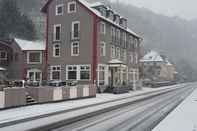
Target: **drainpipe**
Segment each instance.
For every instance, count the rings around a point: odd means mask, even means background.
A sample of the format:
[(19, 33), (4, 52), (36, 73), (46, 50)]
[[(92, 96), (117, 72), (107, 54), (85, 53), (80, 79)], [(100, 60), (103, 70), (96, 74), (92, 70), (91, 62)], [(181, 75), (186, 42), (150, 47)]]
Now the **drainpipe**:
[(97, 35), (98, 29), (97, 28), (98, 18), (94, 13), (93, 18), (93, 39), (92, 54), (92, 84), (96, 85), (94, 84), (96, 84), (97, 73), (96, 69), (97, 71)]

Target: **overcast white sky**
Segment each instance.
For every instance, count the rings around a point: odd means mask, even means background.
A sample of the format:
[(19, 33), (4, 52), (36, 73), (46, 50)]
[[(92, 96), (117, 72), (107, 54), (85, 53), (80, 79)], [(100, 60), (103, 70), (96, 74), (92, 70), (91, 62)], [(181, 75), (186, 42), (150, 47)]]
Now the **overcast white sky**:
[(110, 0), (113, 1), (117, 1), (127, 3), (129, 3), (139, 7), (144, 7), (149, 9), (157, 13), (158, 13), (170, 16), (179, 16), (183, 18), (190, 19), (197, 19), (197, 0)]

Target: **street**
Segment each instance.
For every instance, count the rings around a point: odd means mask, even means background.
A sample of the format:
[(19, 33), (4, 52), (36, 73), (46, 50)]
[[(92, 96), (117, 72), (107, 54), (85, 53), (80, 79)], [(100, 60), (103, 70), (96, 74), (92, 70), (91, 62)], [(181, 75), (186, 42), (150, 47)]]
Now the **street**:
[(107, 112), (100, 115), (88, 118), (62, 127), (54, 130), (55, 131), (68, 131), (72, 130), (81, 131), (113, 131), (130, 131), (128, 130), (137, 131), (148, 131), (152, 129), (173, 109), (186, 97), (192, 92), (194, 88), (188, 87), (190, 88), (184, 88), (180, 89), (167, 93), (147, 99), (146, 100), (131, 104), (131, 105)]

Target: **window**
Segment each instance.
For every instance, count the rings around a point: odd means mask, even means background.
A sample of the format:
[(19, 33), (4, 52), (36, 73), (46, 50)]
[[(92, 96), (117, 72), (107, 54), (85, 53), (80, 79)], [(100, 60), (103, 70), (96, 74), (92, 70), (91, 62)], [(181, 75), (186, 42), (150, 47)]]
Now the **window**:
[(14, 60), (17, 61), (19, 60), (19, 55), (20, 54), (16, 53), (14, 55)]
[(28, 52), (27, 55), (27, 63), (30, 64), (41, 64), (42, 62), (42, 53), (40, 52)]
[(115, 46), (113, 44), (111, 47), (111, 57), (113, 58), (117, 57), (116, 56)]
[(80, 66), (80, 80), (90, 80), (90, 66)]
[(27, 71), (27, 76), (28, 80), (33, 82), (37, 81), (41, 81), (42, 79), (42, 71), (41, 71), (37, 69), (32, 69)]
[(0, 51), (0, 60), (7, 60), (7, 52), (3, 51)]
[(57, 24), (59, 25), (54, 25), (54, 41), (60, 41), (61, 37), (61, 24)]
[(71, 52), (71, 56), (79, 56), (79, 42), (74, 42), (72, 43)]
[(127, 54), (126, 50), (123, 50), (123, 60), (126, 61), (127, 61)]
[(70, 80), (77, 80), (77, 66), (67, 66), (67, 79)]
[(103, 22), (101, 22), (100, 25), (100, 32), (101, 34), (105, 34), (106, 32), (106, 24)]
[(119, 42), (120, 39), (120, 30), (118, 28), (116, 31), (116, 37)]
[(121, 55), (120, 49), (118, 46), (116, 49), (116, 56), (119, 60)]
[(115, 36), (115, 27), (112, 26), (111, 29), (111, 37), (114, 38)]
[(130, 63), (133, 63), (133, 53), (131, 51), (129, 57), (130, 55)]
[(61, 66), (51, 66), (51, 80), (60, 80), (61, 78)]
[(123, 42), (126, 43), (127, 39), (127, 37), (125, 32), (123, 32)]
[(60, 45), (58, 44), (54, 44), (53, 47), (53, 57), (60, 57)]
[(72, 2), (68, 2), (68, 13), (75, 13), (76, 11), (76, 2), (74, 1)]
[(57, 5), (56, 8), (56, 15), (63, 15), (63, 4), (59, 5)]
[(138, 64), (138, 53), (135, 53), (135, 63)]
[(100, 45), (100, 56), (106, 56), (106, 43), (105, 42), (101, 42)]
[(98, 65), (100, 66), (98, 66), (97, 75), (97, 85), (105, 85), (105, 66)]
[(72, 22), (72, 39), (78, 39), (79, 38), (80, 30), (80, 22), (78, 21), (74, 21), (76, 22)]

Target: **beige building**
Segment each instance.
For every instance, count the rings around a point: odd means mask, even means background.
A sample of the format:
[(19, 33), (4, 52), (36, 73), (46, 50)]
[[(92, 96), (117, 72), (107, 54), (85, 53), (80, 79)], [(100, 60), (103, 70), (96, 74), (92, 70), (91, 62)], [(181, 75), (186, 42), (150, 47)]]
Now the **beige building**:
[(144, 79), (148, 79), (156, 81), (174, 81), (175, 79), (176, 74), (176, 70), (175, 65), (171, 64), (167, 58), (167, 57), (161, 55), (157, 52), (155, 51), (151, 51), (147, 53), (140, 61), (142, 65), (143, 69), (143, 75)]

